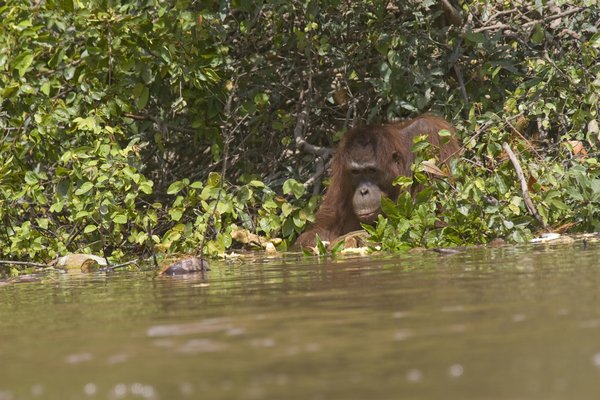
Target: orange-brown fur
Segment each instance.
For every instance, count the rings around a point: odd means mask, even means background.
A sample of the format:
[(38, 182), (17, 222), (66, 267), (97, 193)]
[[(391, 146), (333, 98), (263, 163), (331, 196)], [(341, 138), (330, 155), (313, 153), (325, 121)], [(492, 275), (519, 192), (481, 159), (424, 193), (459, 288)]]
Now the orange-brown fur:
[[(355, 189), (347, 171), (347, 158), (353, 148), (357, 148), (367, 142), (373, 144), (376, 151), (376, 163), (381, 169), (386, 171), (385, 183), (379, 187), (386, 195), (393, 199), (397, 198), (399, 194), (399, 189), (391, 184), (397, 176), (412, 176), (411, 166), (414, 161), (414, 155), (411, 150), (414, 137), (421, 135), (428, 135), (429, 142), (440, 148), (439, 159), (445, 163), (459, 152), (459, 146), (454, 135), (455, 129), (451, 124), (442, 118), (430, 115), (424, 115), (411, 120), (377, 125), (370, 125), (354, 128), (347, 132), (342, 140), (332, 161), (331, 171), (331, 184), (315, 217), (315, 222), (311, 228), (298, 237), (295, 243), (296, 247), (314, 246), (316, 234), (322, 240), (332, 242), (341, 235), (361, 228), (360, 223), (354, 212), (351, 200)], [(453, 134), (448, 141), (440, 146), (440, 138), (438, 134), (439, 130), (448, 130)]]

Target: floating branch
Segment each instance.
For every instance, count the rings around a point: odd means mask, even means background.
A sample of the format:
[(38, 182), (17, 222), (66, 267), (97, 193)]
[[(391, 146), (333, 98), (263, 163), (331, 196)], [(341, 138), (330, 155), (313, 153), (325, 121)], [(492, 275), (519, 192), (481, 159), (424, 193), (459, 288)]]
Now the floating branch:
[(50, 266), (46, 264), (32, 262), (20, 261), (4, 260), (0, 260), (0, 265), (18, 265), (32, 267), (45, 268), (49, 268)]

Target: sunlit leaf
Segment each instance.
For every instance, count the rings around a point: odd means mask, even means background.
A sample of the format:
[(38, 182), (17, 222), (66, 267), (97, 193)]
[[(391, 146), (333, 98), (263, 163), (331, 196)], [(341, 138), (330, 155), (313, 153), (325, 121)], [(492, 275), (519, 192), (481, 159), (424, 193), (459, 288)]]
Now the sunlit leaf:
[(126, 216), (126, 215), (118, 213), (116, 214), (114, 214), (112, 218), (112, 221), (117, 224), (126, 224), (128, 220)]
[(90, 224), (91, 225), (87, 225), (84, 229), (84, 233), (91, 233), (97, 230), (98, 229), (96, 225)]
[(18, 71), (20, 77), (23, 77), (30, 67), (33, 62), (34, 58), (33, 52), (25, 51), (14, 58), (13, 63), (13, 68)]
[(305, 191), (305, 189), (304, 185), (294, 179), (289, 179), (284, 182), (283, 187), (283, 191), (285, 194), (289, 194), (293, 193), (296, 199), (301, 198)]
[(167, 194), (173, 195), (178, 193), (185, 188), (185, 183), (181, 181), (175, 181), (169, 186), (167, 190)]
[(86, 182), (82, 184), (75, 192), (76, 195), (83, 195), (89, 192), (94, 186), (95, 185), (91, 182)]

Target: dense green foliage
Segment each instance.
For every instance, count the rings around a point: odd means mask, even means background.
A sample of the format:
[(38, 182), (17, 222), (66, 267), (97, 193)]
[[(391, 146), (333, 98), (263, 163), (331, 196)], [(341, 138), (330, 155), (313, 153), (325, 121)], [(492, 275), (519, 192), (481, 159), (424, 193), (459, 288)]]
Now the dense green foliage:
[[(89, 252), (121, 258), (136, 253), (197, 251), (202, 243), (211, 255), (221, 254), (232, 246), (231, 231), (246, 229), (265, 237), (292, 240), (312, 218), (320, 190), (321, 173), (344, 129), (357, 123), (407, 117), (432, 110), (456, 123), (466, 151), (454, 164), (453, 177), (436, 181), (413, 202), (402, 195), (397, 204), (383, 203), (387, 216), (370, 233), (388, 249), (487, 242), (497, 237), (523, 243), (544, 225), (580, 231), (599, 230), (600, 168), (597, 161), (600, 79), (600, 12), (596, 0), (518, 3), (474, 0), (456, 2), (462, 20), (457, 21), (436, 1), (266, 1), (202, 2), (190, 1), (46, 0), (27, 2), (17, 0), (0, 2), (0, 168), (0, 257), (44, 261), (69, 252)], [(519, 157), (529, 184), (530, 195), (545, 223), (541, 224), (528, 213), (515, 173), (500, 145), (507, 141)], [(414, 179), (425, 180), (427, 174), (417, 173)], [(581, 144), (586, 152), (572, 151)]]

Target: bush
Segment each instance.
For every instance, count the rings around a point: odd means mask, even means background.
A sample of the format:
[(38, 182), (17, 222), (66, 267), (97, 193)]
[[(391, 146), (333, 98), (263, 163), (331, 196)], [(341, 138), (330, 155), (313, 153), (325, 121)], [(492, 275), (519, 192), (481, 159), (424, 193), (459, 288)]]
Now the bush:
[[(198, 252), (206, 232), (205, 249), (211, 254), (221, 254), (232, 246), (231, 231), (244, 228), (269, 238), (283, 237), (282, 250), (313, 217), (328, 156), (346, 128), (357, 123), (407, 117), (429, 110), (443, 115), (457, 124), (466, 151), (455, 165), (453, 179), (436, 183), (410, 206), (404, 197), (397, 205), (386, 204), (388, 218), (375, 228), (374, 236), (387, 242), (391, 231), (401, 233), (386, 248), (481, 243), (500, 237), (521, 243), (541, 228), (526, 210), (514, 172), (500, 146), (506, 141), (517, 152), (544, 223), (553, 228), (587, 231), (596, 229), (598, 116), (600, 34), (596, 31), (600, 12), (594, 1), (513, 4), (473, 0), (456, 2), (462, 21), (437, 1), (410, 1), (394, 4), (386, 1), (214, 2), (157, 2), (52, 0), (28, 2), (9, 0), (0, 4), (0, 144), (0, 217), (0, 257), (43, 261), (68, 252), (102, 253), (116, 259), (155, 252)], [(436, 229), (435, 219), (442, 219), (447, 226)]]

